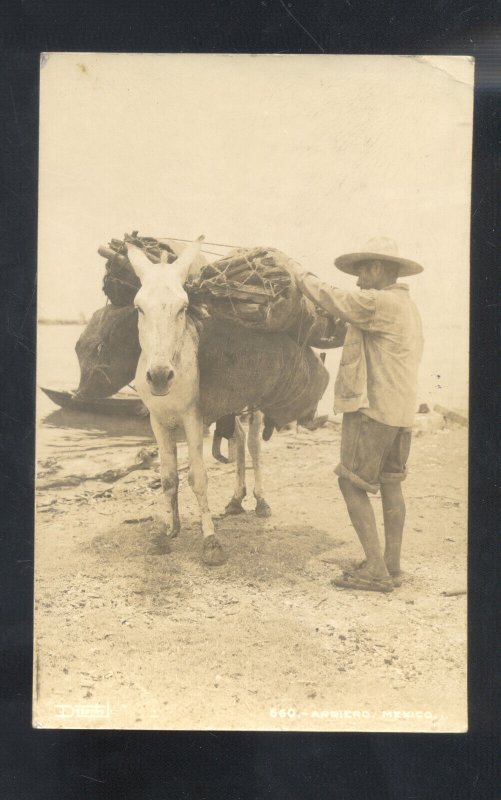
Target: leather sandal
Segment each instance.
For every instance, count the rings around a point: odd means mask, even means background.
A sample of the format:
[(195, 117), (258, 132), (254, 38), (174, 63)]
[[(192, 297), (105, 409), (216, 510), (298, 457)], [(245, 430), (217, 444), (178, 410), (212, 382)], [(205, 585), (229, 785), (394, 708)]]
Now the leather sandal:
[[(400, 588), (402, 584), (403, 580), (404, 573), (400, 570), (397, 572), (391, 572), (389, 573), (392, 579), (395, 588)], [(356, 565), (355, 570), (364, 570), (367, 564), (366, 560), (363, 560)]]
[(341, 577), (332, 579), (331, 584), (340, 588), (368, 591), (383, 593), (389, 593), (393, 591), (394, 587), (394, 583), (391, 577), (383, 578), (377, 578), (362, 570), (358, 570), (352, 573), (345, 572)]

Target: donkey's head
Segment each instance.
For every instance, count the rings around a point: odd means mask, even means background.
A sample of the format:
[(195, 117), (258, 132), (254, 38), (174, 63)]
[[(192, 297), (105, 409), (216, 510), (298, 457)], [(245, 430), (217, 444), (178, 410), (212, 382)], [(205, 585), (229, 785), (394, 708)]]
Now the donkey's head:
[(152, 394), (159, 396), (168, 394), (175, 377), (187, 323), (186, 316), (188, 305), (188, 296), (184, 288), (190, 267), (199, 252), (203, 235), (194, 242), (188, 245), (174, 263), (167, 264), (166, 259), (158, 264), (151, 263), (143, 251), (133, 244), (127, 244), (128, 259), (141, 282), (141, 287), (135, 297), (135, 305), (138, 310), (138, 321), (139, 339), (143, 355), (146, 359), (146, 377)]

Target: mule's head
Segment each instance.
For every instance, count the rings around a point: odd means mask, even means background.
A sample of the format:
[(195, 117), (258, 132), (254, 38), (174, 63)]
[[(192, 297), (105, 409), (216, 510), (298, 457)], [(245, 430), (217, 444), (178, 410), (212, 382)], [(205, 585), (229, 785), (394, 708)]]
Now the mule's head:
[(161, 396), (168, 394), (176, 375), (179, 356), (187, 323), (186, 316), (188, 305), (188, 296), (184, 288), (190, 267), (199, 252), (203, 236), (194, 242), (188, 245), (174, 263), (167, 264), (166, 259), (158, 264), (151, 263), (143, 251), (132, 244), (127, 244), (129, 261), (141, 282), (141, 287), (135, 297), (135, 305), (138, 311), (138, 322), (139, 340), (143, 356), (146, 360), (146, 378), (152, 395)]

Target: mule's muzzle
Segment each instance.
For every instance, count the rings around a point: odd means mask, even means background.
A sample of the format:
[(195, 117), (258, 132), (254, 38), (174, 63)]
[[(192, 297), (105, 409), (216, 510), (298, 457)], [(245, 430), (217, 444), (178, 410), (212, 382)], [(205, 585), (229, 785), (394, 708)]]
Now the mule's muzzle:
[(146, 372), (146, 376), (152, 395), (161, 396), (168, 394), (175, 376), (175, 373), (173, 369), (168, 367), (156, 367), (150, 369)]

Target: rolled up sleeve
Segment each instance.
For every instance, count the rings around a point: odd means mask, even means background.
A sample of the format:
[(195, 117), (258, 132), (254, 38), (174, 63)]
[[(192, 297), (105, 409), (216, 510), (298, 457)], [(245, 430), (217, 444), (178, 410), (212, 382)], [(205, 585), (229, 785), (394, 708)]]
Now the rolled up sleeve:
[(373, 290), (347, 291), (335, 288), (324, 282), (310, 272), (296, 273), (296, 282), (300, 290), (313, 302), (322, 308), (333, 317), (340, 318), (362, 329), (371, 329), (376, 309), (376, 292)]

